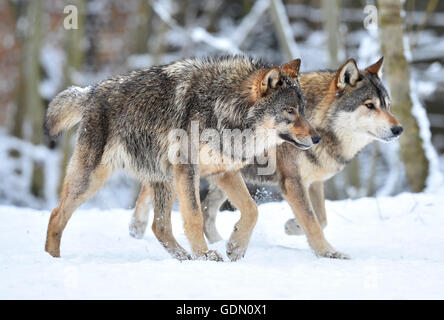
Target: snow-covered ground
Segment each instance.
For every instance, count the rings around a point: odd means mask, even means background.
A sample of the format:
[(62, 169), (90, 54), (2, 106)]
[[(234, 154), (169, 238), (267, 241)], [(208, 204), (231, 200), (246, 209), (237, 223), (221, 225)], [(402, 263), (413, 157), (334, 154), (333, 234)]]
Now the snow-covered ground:
[[(329, 224), (325, 231), (327, 239), (339, 250), (351, 255), (352, 260), (332, 260), (314, 257), (304, 237), (286, 236), (282, 226), (292, 214), (287, 202), (262, 204), (259, 208), (259, 219), (245, 258), (237, 263), (196, 261), (179, 262), (171, 258), (159, 244), (149, 229), (142, 240), (133, 239), (127, 234), (131, 210), (78, 210), (67, 225), (62, 242), (62, 259), (53, 259), (43, 249), (49, 212), (5, 206), (0, 206), (0, 299), (66, 299), (134, 299), (348, 299), (426, 299), (444, 299), (444, 188), (433, 194), (403, 194), (390, 198), (366, 198), (353, 201), (327, 202)], [(223, 236), (228, 237), (235, 222), (239, 218), (239, 213), (221, 212), (217, 224)], [(174, 231), (179, 241), (188, 248), (179, 212), (173, 212)], [(224, 242), (210, 246), (224, 253)]]

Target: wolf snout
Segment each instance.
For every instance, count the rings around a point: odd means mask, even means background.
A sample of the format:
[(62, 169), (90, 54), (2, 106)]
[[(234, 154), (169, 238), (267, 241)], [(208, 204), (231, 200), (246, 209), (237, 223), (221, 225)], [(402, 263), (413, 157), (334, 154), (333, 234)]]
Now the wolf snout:
[(391, 131), (394, 136), (400, 136), (402, 134), (403, 130), (402, 126), (395, 126), (391, 128)]
[(322, 139), (323, 138), (319, 135), (315, 135), (311, 137), (311, 139), (314, 145), (318, 144)]

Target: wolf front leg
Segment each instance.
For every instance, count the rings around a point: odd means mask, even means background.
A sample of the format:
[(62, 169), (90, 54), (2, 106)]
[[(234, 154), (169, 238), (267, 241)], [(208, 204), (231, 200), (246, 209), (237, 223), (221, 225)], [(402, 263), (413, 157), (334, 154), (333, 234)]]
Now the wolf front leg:
[(212, 179), (208, 179), (210, 184), (208, 192), (202, 204), (202, 208), (204, 223), (204, 229), (205, 235), (210, 243), (214, 243), (223, 240), (217, 229), (216, 224), (216, 217), (219, 210), (222, 204), (226, 201), (227, 197), (225, 193), (216, 185)]
[(227, 254), (231, 261), (235, 261), (244, 256), (254, 228), (257, 221), (258, 211), (257, 205), (251, 197), (243, 179), (239, 171), (231, 171), (217, 176), (213, 178), (215, 183), (224, 191), (233, 205), (241, 211), (241, 217), (234, 227), (234, 230), (227, 244)]
[(185, 233), (190, 243), (194, 257), (199, 259), (202, 258), (210, 260), (221, 261), (222, 257), (215, 251), (209, 251), (204, 237), (203, 226), (203, 219), (199, 194), (199, 173), (195, 165), (185, 164), (179, 164), (174, 166), (174, 176), (176, 189), (179, 201), (180, 210), (184, 221), (184, 225)]
[(342, 253), (334, 249), (326, 240), (316, 215), (310, 203), (308, 188), (302, 184), (299, 178), (287, 177), (282, 179), (284, 180), (281, 184), (282, 191), (284, 196), (290, 205), (297, 221), (299, 223), (307, 237), (310, 246), (314, 251), (317, 256), (330, 258), (345, 259), (349, 259), (348, 255)]
[[(319, 223), (322, 229), (326, 228), (327, 223), (325, 203), (324, 190), (324, 185), (322, 181), (318, 181), (311, 184), (309, 188), (309, 198), (313, 209), (315, 213)], [(285, 230), (286, 234), (291, 235), (303, 235), (305, 234), (301, 226), (294, 217), (287, 221), (285, 225)]]

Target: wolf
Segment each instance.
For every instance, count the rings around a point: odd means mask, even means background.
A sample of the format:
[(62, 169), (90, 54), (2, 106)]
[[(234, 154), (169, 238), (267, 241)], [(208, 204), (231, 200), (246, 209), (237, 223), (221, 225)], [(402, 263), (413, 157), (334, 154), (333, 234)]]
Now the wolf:
[[(299, 80), (306, 99), (305, 117), (322, 137), (322, 141), (308, 150), (301, 150), (289, 144), (283, 144), (276, 147), (276, 172), (270, 175), (258, 175), (258, 164), (253, 163), (241, 168), (241, 174), (246, 182), (262, 185), (277, 185), (292, 209), (295, 218), (288, 220), (285, 226), (285, 232), (289, 235), (306, 235), (309, 245), (317, 256), (330, 258), (349, 259), (348, 255), (337, 250), (326, 240), (323, 231), (327, 224), (323, 182), (341, 171), (361, 149), (374, 140), (389, 142), (399, 137), (404, 130), (390, 111), (390, 97), (380, 78), (383, 61), (383, 57), (363, 70), (359, 70), (354, 59), (349, 59), (336, 71), (324, 71), (304, 73), (300, 74)], [(212, 243), (222, 239), (216, 228), (215, 219), (219, 208), (227, 198), (226, 194), (212, 181), (208, 193), (202, 204), (204, 217), (204, 229), (207, 239)], [(143, 189), (139, 196), (133, 219), (146, 219), (146, 207), (141, 207), (141, 203), (149, 202), (149, 194)], [(159, 203), (154, 196), (153, 201), (155, 210)]]
[[(171, 209), (172, 201), (168, 193), (178, 195), (185, 231), (191, 246), (194, 258), (221, 260), (220, 254), (208, 249), (203, 232), (203, 221), (199, 196), (199, 178), (219, 173), (221, 177), (218, 185), (228, 194), (231, 200), (242, 212), (240, 231), (250, 234), (256, 220), (257, 208), (250, 196), (238, 170), (247, 163), (249, 159), (235, 157), (219, 149), (213, 144), (199, 140), (196, 146), (186, 145), (190, 148), (196, 147), (200, 151), (214, 151), (212, 161), (203, 163), (199, 157), (196, 162), (171, 162), (170, 153), (174, 141), (169, 135), (172, 130), (181, 130), (189, 134), (195, 122), (201, 132), (205, 128), (212, 128), (220, 132), (226, 129), (251, 130), (254, 139), (261, 130), (270, 135), (264, 144), (264, 150), (286, 142), (302, 148), (309, 148), (320, 140), (319, 135), (299, 113), (305, 102), (297, 77), (301, 60), (297, 59), (281, 66), (273, 66), (242, 56), (214, 58), (190, 58), (168, 64), (113, 77), (86, 88), (72, 87), (58, 94), (50, 104), (46, 113), (45, 130), (52, 137), (80, 122), (75, 145), (62, 188), (60, 202), (51, 214), (48, 226), (45, 250), (54, 257), (59, 257), (62, 232), (75, 209), (93, 195), (104, 183), (109, 175), (117, 168), (123, 168), (143, 184), (153, 186), (153, 195), (159, 202), (158, 210)], [(185, 252), (171, 243), (166, 245), (167, 249), (179, 258), (188, 258)], [(156, 230), (161, 233), (165, 231), (165, 226), (159, 225)]]

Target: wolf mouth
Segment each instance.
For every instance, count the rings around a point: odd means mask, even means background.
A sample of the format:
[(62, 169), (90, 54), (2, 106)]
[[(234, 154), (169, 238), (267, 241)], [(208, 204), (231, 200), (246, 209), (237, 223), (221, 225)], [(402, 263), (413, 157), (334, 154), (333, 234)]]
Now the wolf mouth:
[(397, 136), (394, 135), (386, 137), (381, 137), (369, 131), (366, 132), (377, 140), (384, 142), (390, 142), (399, 138), (399, 135)]
[(287, 134), (279, 134), (279, 137), (285, 141), (286, 141), (292, 144), (298, 148), (301, 149), (305, 150), (310, 148), (312, 146), (299, 143), (293, 139)]

